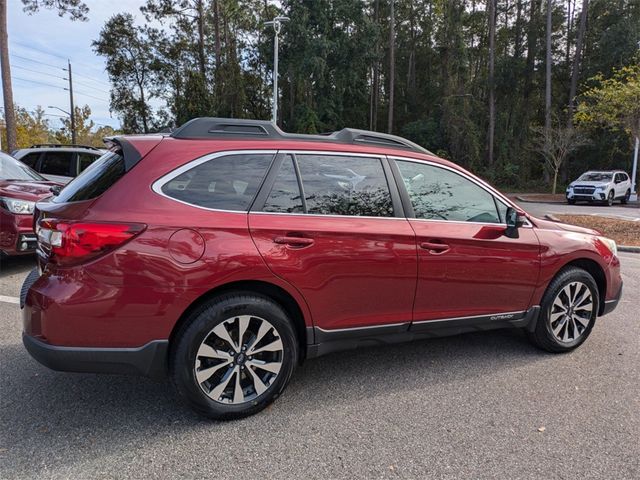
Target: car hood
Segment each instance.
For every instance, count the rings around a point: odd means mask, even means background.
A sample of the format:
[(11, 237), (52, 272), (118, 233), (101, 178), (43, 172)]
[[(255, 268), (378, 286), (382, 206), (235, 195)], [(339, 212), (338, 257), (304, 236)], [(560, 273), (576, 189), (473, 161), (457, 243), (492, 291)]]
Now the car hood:
[(596, 229), (591, 229), (569, 224), (547, 220), (542, 219), (530, 216), (531, 220), (533, 221), (537, 228), (547, 230), (552, 230), (576, 233), (584, 234), (601, 236), (603, 234)]
[(52, 195), (50, 188), (55, 185), (61, 185), (56, 182), (51, 182), (9, 181), (0, 180), (0, 196), (30, 201), (38, 201)]
[(596, 181), (573, 181), (575, 182), (571, 182), (570, 186), (574, 187), (579, 186), (603, 187), (607, 186), (610, 182)]

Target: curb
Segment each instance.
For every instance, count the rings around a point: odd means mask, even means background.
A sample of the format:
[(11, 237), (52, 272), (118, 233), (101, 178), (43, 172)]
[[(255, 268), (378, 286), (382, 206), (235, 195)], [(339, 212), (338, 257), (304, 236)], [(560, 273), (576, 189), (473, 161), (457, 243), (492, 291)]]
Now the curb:
[[(617, 250), (622, 252), (639, 253), (640, 253), (640, 247), (638, 246), (633, 246), (617, 245)], [(545, 218), (552, 221), (560, 223), (564, 223), (559, 219), (551, 214), (547, 214), (546, 213)]]
[(515, 199), (520, 202), (527, 203), (528, 203), (549, 204), (554, 205), (564, 204), (566, 202), (556, 201), (543, 201), (526, 199), (526, 198), (519, 196), (515, 196)]

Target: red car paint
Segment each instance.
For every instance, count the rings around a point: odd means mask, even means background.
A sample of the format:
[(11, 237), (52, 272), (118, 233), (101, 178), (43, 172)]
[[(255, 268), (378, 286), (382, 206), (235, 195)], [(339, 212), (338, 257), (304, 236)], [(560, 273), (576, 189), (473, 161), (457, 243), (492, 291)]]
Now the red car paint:
[[(349, 152), (427, 160), (475, 177), (455, 164), (431, 155), (373, 146), (278, 140), (185, 140), (159, 137), (128, 137), (128, 141), (143, 157), (141, 161), (102, 195), (93, 200), (65, 203), (39, 202), (38, 207), (47, 218), (92, 222), (132, 223), (146, 225), (144, 231), (120, 247), (79, 266), (64, 267), (41, 261), (42, 274), (25, 295), (24, 333), (55, 346), (92, 347), (138, 347), (159, 339), (169, 339), (186, 311), (211, 291), (261, 283), (285, 292), (297, 305), (306, 327), (333, 330), (522, 311), (539, 303), (549, 282), (562, 267), (574, 261), (589, 262), (604, 273), (603, 300), (615, 300), (621, 286), (619, 261), (590, 230), (545, 221), (526, 215), (530, 226), (521, 228), (519, 239), (504, 237), (504, 226), (473, 223), (426, 221), (402, 218), (369, 218), (211, 211), (177, 202), (153, 191), (151, 185), (169, 172), (204, 155), (220, 151), (277, 150)], [(309, 238), (313, 243), (301, 248), (273, 241), (291, 235)], [(505, 204), (521, 209), (489, 187)], [(424, 248), (443, 243), (444, 252)]]
[[(1, 163), (5, 167), (0, 170), (0, 197), (4, 198), (22, 200), (30, 202), (36, 202), (52, 195), (50, 187), (60, 184), (46, 180), (38, 174), (16, 160), (2, 153)], [(0, 205), (0, 251), (7, 255), (16, 255), (33, 254), (35, 250), (34, 245), (33, 214), (16, 214)], [(5, 180), (1, 178), (9, 169), (8, 163), (19, 164), (21, 169), (29, 172), (33, 175), (29, 180), (21, 179), (11, 179)], [(20, 245), (23, 239), (29, 237), (30, 248), (22, 249)]]

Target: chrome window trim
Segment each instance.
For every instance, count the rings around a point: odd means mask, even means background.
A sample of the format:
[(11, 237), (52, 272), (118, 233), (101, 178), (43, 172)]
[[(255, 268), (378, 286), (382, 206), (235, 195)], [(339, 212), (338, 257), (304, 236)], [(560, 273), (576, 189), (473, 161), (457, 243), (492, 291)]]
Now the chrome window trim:
[[(438, 168), (441, 168), (450, 171), (463, 177), (470, 181), (506, 205), (520, 210), (522, 210), (505, 196), (495, 189), (481, 180), (471, 177), (465, 172), (456, 169), (446, 165), (428, 160), (418, 159), (395, 155), (387, 157), (391, 160), (407, 161), (415, 163), (424, 164)], [(467, 224), (498, 225), (504, 225), (506, 228), (506, 223), (481, 222), (477, 222), (453, 220), (446, 220), (411, 218), (411, 220), (415, 220), (433, 222), (443, 222)], [(532, 228), (532, 225), (527, 218), (523, 227)]]

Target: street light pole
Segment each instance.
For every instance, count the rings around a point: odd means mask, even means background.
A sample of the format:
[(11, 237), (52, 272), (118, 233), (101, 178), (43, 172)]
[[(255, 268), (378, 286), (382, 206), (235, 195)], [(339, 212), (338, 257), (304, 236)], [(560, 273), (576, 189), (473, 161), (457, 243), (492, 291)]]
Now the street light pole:
[(631, 198), (634, 202), (638, 200), (637, 189), (637, 181), (636, 183), (638, 161), (638, 157), (640, 146), (640, 137), (636, 136), (635, 141), (634, 156), (632, 172), (632, 187)]
[(265, 22), (265, 26), (273, 26), (275, 34), (274, 43), (274, 58), (273, 81), (273, 93), (272, 116), (272, 122), (277, 125), (278, 105), (278, 77), (279, 43), (279, 34), (282, 27), (282, 23), (288, 22), (290, 20), (288, 17), (278, 16), (271, 21)]
[(72, 144), (76, 144), (75, 129), (75, 123), (72, 114), (61, 108), (54, 106), (47, 106), (47, 108), (54, 109), (56, 109), (60, 111), (69, 116), (71, 120), (72, 138)]

